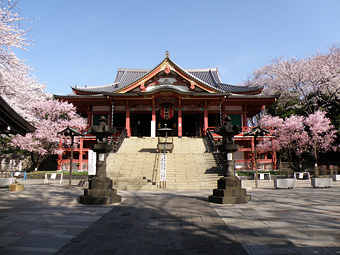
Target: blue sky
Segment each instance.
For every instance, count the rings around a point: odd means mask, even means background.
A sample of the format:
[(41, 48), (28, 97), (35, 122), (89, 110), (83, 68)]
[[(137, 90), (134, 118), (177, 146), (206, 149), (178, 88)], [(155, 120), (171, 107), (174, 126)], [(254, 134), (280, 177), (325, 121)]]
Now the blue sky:
[(135, 68), (152, 68), (161, 62), (168, 50), (173, 61), (183, 68), (202, 68), (219, 67), (222, 82), (232, 84), (240, 84), (254, 70), (271, 63), (273, 59), (280, 57), (286, 58), (293, 56), (304, 58), (319, 51), (326, 52), (329, 46), (340, 41), (340, 0), (218, 0), (213, 1), (189, 0), (158, 1), (138, 0), (19, 0), (21, 16), (30, 18), (33, 32), (29, 35), (35, 45), (26, 52), (18, 52), (19, 57), (26, 60), (36, 70), (34, 74), (40, 83), (47, 84), (47, 93), (63, 95), (71, 93), (70, 85), (91, 86), (110, 84), (114, 81), (118, 67)]

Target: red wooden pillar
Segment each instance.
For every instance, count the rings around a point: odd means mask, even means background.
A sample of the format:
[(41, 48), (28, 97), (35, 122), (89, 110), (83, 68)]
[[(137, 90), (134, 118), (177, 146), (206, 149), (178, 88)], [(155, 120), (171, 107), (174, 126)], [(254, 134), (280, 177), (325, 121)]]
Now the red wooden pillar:
[(92, 112), (90, 111), (88, 111), (87, 116), (87, 125), (88, 127), (92, 126)]
[(242, 125), (243, 127), (247, 127), (248, 126), (247, 117), (247, 112), (248, 106), (246, 105), (243, 106), (243, 110), (244, 112), (242, 114)]
[(242, 125), (243, 127), (247, 127), (248, 126), (247, 119), (247, 113), (243, 113), (242, 116), (243, 121), (242, 119)]
[(251, 138), (251, 151), (252, 155), (251, 153), (252, 157), (252, 170), (255, 170), (256, 164), (255, 159), (256, 161), (255, 148), (255, 135), (252, 140)]
[[(61, 170), (62, 156), (62, 154), (58, 154), (57, 166), (57, 170)], [(59, 142), (59, 150), (62, 150), (64, 154), (64, 152), (65, 152), (62, 147), (62, 142), (60, 137)]]
[(206, 135), (206, 131), (208, 127), (208, 111), (207, 102), (205, 102), (204, 111), (204, 126), (203, 135)]
[(274, 148), (272, 152), (273, 167), (273, 170), (277, 170), (277, 160), (276, 153), (276, 149)]
[(127, 137), (131, 137), (130, 121), (130, 109), (128, 105), (126, 107), (126, 123)]
[(152, 109), (152, 113), (151, 128), (151, 137), (154, 138), (156, 137), (156, 108), (154, 104), (153, 103)]
[(178, 111), (178, 137), (182, 137), (182, 112), (181, 105), (179, 102)]

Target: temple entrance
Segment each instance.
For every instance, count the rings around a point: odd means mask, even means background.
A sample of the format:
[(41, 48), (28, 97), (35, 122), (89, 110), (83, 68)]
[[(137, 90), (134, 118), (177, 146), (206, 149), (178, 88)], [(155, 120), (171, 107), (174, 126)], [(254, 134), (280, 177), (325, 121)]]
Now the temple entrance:
[(183, 113), (182, 116), (182, 134), (183, 136), (192, 137), (201, 137), (201, 114), (199, 113)]
[(177, 111), (172, 118), (167, 120), (162, 118), (158, 112), (156, 122), (157, 126), (156, 129), (162, 128), (166, 127), (165, 126), (166, 123), (168, 128), (172, 128), (174, 132), (173, 133), (174, 136), (177, 136), (178, 134), (178, 124), (177, 126), (178, 120), (178, 116)]
[(113, 118), (113, 127), (117, 127), (115, 128), (123, 130), (125, 128), (126, 124), (126, 114), (124, 113), (114, 113)]
[(131, 113), (131, 128), (132, 126), (131, 135), (134, 136), (140, 137), (147, 136), (151, 137), (151, 119), (152, 117), (150, 113)]

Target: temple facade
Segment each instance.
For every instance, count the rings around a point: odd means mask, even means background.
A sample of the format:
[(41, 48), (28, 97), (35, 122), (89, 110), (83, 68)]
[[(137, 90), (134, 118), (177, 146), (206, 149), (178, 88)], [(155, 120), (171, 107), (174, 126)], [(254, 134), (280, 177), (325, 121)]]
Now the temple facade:
[[(79, 114), (87, 120), (88, 127), (92, 125), (97, 125), (100, 117), (104, 115), (109, 121), (109, 125), (117, 128), (119, 132), (126, 129), (127, 137), (135, 136), (156, 138), (158, 128), (164, 127), (164, 124), (173, 129), (176, 137), (204, 137), (208, 130), (212, 130), (216, 126), (221, 126), (224, 118), (228, 114), (232, 119), (232, 123), (241, 126), (244, 134), (252, 130), (248, 125), (248, 120), (275, 101), (275, 97), (262, 95), (262, 87), (254, 86), (240, 86), (230, 85), (222, 82), (217, 68), (195, 69), (183, 69), (172, 60), (167, 52), (165, 58), (152, 69), (139, 69), (119, 68), (115, 80), (112, 84), (92, 87), (88, 86), (81, 87), (77, 86), (72, 87), (73, 95), (62, 96), (54, 95), (56, 99), (67, 101), (75, 105)], [(240, 146), (236, 162), (251, 162), (255, 159), (254, 150), (254, 142), (251, 137), (246, 137), (241, 134), (235, 140)], [(78, 149), (78, 158), (74, 160), (77, 168), (81, 170), (87, 170), (88, 150), (95, 140), (87, 134), (82, 140)], [(64, 157), (59, 157), (58, 166), (59, 170), (67, 168), (67, 150), (65, 150)], [(269, 158), (265, 155), (263, 159), (272, 162), (276, 153), (269, 153)]]

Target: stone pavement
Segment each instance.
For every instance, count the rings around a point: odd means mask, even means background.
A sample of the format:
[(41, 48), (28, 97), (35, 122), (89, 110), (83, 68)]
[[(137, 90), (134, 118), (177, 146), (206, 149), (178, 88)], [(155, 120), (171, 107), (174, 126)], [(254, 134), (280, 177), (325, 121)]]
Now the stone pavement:
[(251, 190), (252, 200), (250, 203), (241, 205), (231, 205), (225, 206), (221, 205), (211, 204), (212, 206), (221, 217), (236, 238), (250, 255), (265, 254), (340, 254), (340, 183), (333, 183), (333, 187), (328, 189), (322, 188), (312, 189), (309, 182), (298, 182), (293, 190), (283, 189), (276, 190), (272, 188), (272, 184), (262, 182), (259, 190)]
[(207, 202), (199, 198), (180, 196), (148, 196), (146, 197), (133, 197), (127, 198), (124, 202), (117, 206), (108, 213), (57, 253), (58, 255), (67, 254), (138, 254), (142, 255), (147, 254), (171, 254), (175, 255), (184, 254), (247, 254), (224, 223), (213, 208), (207, 206)]
[(309, 183), (299, 182), (293, 190), (275, 190), (272, 183), (261, 181), (258, 190), (252, 189), (253, 181), (242, 182), (252, 197), (251, 203), (240, 205), (223, 205), (207, 203), (207, 198), (213, 191), (169, 192), (164, 191), (150, 192), (135, 192), (121, 191), (124, 200), (119, 204), (99, 206), (78, 204), (76, 200), (83, 192), (79, 189), (68, 190), (65, 185), (55, 183), (43, 184), (43, 180), (29, 180), (22, 182), (26, 189), (21, 192), (11, 192), (0, 189), (0, 255), (14, 254), (18, 255), (35, 254), (156, 254), (334, 254), (340, 254), (340, 183), (335, 183), (331, 189), (312, 189)]
[(18, 192), (10, 192), (0, 188), (0, 255), (11, 254), (54, 254), (72, 239), (84, 231), (94, 222), (110, 211), (112, 207), (91, 206), (86, 207), (76, 202), (77, 197), (81, 191), (76, 189), (70, 190), (66, 188), (66, 181), (63, 185), (51, 183), (44, 185), (42, 180), (19, 180), (20, 184), (24, 184), (24, 191)]

